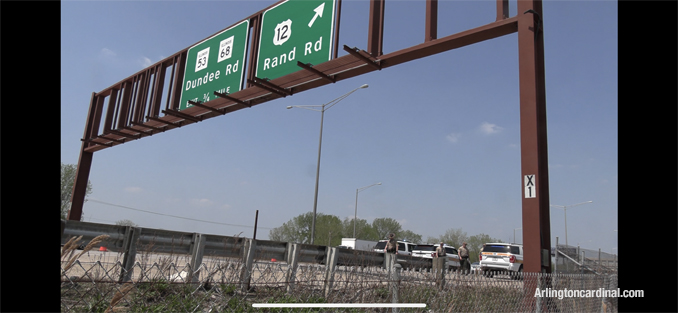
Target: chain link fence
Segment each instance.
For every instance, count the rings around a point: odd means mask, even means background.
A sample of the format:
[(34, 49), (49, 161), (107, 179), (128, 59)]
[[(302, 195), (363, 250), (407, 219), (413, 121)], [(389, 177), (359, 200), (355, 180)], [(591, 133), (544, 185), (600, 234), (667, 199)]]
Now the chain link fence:
[[(138, 259), (127, 273), (121, 261), (122, 254), (86, 249), (76, 255), (73, 251), (62, 251), (61, 274), (61, 312), (328, 312), (445, 312), (617, 312), (616, 300), (596, 295), (597, 289), (617, 290), (616, 275), (521, 273), (517, 275), (496, 274), (492, 277), (485, 277), (482, 273), (438, 272), (429, 268), (406, 268), (392, 262), (390, 266), (336, 266), (328, 273), (326, 264), (299, 263), (292, 272), (290, 264), (279, 261), (256, 261), (248, 267), (241, 259), (221, 257), (205, 257), (194, 270), (187, 255), (178, 255), (145, 253)], [(394, 304), (425, 304), (426, 308), (256, 308), (253, 304), (340, 304), (353, 303)], [(557, 290), (594, 290), (592, 297), (558, 296)], [(123, 283), (121, 278), (129, 274), (131, 279)], [(551, 293), (537, 296), (534, 290)], [(249, 282), (243, 283), (243, 275), (249, 275)]]
[(562, 245), (557, 245), (556, 250), (558, 254), (554, 261), (554, 271), (558, 273), (579, 274), (607, 274), (611, 275), (617, 273), (617, 256), (611, 254), (585, 249), (581, 249), (577, 247)]

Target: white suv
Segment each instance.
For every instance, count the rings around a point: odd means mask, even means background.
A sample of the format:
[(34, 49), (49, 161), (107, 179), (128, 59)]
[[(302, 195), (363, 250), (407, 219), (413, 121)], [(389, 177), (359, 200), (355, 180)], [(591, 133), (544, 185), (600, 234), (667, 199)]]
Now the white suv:
[[(416, 246), (412, 252), (412, 256), (427, 258), (432, 260), (437, 247), (440, 245), (438, 244), (420, 244)], [(446, 252), (446, 264), (448, 269), (458, 269), (460, 265), (458, 253), (456, 248), (445, 244), (443, 246)]]
[[(398, 254), (405, 255), (412, 255), (412, 251), (413, 251), (416, 244), (413, 243), (405, 240), (401, 241), (399, 240), (397, 241), (398, 245)], [(384, 252), (384, 249), (388, 240), (380, 240), (375, 246), (373, 251), (378, 252)]]
[[(493, 272), (510, 272), (510, 274), (518, 273), (523, 271), (523, 246), (520, 244), (498, 243), (486, 243), (483, 251), (480, 257), (480, 268), (485, 275), (491, 277)], [(511, 276), (519, 278), (516, 274)]]

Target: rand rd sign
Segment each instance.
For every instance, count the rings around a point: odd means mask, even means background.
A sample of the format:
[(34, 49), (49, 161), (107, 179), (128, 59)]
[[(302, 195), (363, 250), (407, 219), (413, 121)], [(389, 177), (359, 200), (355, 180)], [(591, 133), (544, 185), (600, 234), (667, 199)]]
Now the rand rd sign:
[(185, 109), (192, 106), (188, 101), (201, 102), (206, 102), (215, 99), (214, 91), (225, 94), (239, 91), (243, 84), (245, 61), (249, 30), (249, 21), (246, 20), (189, 48), (187, 56), (179, 110)]
[(331, 60), (334, 29), (335, 0), (310, 1), (306, 0), (288, 0), (268, 10), (263, 13), (261, 33), (257, 60), (256, 77), (274, 79), (302, 69), (297, 65), (297, 61), (304, 63), (310, 63), (314, 65)]

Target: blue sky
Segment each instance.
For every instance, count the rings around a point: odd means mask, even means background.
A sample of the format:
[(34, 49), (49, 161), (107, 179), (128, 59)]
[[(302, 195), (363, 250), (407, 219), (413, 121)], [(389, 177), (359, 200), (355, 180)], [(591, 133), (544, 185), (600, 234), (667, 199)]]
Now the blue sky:
[[(94, 190), (84, 208), (84, 221), (110, 223), (127, 218), (144, 227), (225, 235), (252, 236), (255, 213), (259, 209), (257, 239), (267, 239), (269, 230), (313, 208), (320, 113), (301, 109), (285, 110), (290, 105), (321, 105), (367, 83), (369, 88), (357, 91), (325, 113), (318, 204), (318, 212), (353, 218), (356, 188), (382, 183), (359, 193), (358, 216), (371, 222), (376, 217), (391, 217), (424, 238), (443, 234), (449, 228), (460, 228), (469, 235), (483, 233), (509, 242), (521, 226), (521, 193), (517, 33), (427, 57), (304, 92), (94, 153), (90, 179)], [(567, 210), (567, 228), (569, 244), (616, 253), (618, 194), (617, 3), (613, 1), (543, 1), (550, 196), (551, 204), (563, 206), (593, 201)], [(271, 1), (62, 1), (61, 12), (61, 162), (76, 165), (91, 94), (108, 87), (154, 63), (196, 43), (276, 2)], [(385, 54), (423, 42), (425, 1), (386, 1)], [(443, 1), (439, 1), (439, 38), (495, 21), (495, 1)], [(369, 2), (344, 0), (339, 44), (366, 49)], [(564, 210), (554, 207), (551, 211), (552, 242), (565, 241)], [(510, 16), (516, 16), (516, 2), (510, 1)], [(166, 215), (183, 216), (194, 220), (174, 218)], [(516, 240), (523, 241), (520, 228)]]

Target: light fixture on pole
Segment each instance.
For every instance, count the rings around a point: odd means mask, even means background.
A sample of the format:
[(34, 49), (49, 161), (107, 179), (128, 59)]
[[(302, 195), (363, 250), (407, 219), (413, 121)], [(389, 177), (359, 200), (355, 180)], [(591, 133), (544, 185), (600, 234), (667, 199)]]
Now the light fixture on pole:
[(567, 225), (567, 214), (566, 216), (567, 209), (568, 207), (572, 207), (585, 204), (591, 203), (594, 201), (588, 201), (584, 202), (571, 205), (564, 206), (558, 205), (551, 205), (552, 207), (556, 207), (564, 209), (565, 223), (566, 242), (566, 246), (568, 246)]
[(514, 241), (513, 239), (514, 242), (512, 243), (516, 243), (516, 236), (515, 231), (519, 229), (522, 229), (522, 227), (520, 228), (514, 228)]
[(297, 108), (301, 108), (321, 112), (320, 133), (319, 141), (318, 156), (316, 175), (315, 193), (314, 200), (313, 215), (311, 233), (311, 240), (310, 244), (314, 244), (315, 230), (316, 215), (317, 209), (318, 189), (319, 177), (320, 163), (322, 140), (323, 124), (324, 116), (324, 112), (339, 102), (347, 97), (358, 89), (366, 88), (369, 86), (365, 84), (325, 104), (319, 105), (311, 105), (287, 106), (287, 109)]
[(357, 212), (358, 194), (359, 192), (369, 188), (376, 185), (381, 185), (381, 182), (374, 184), (364, 187), (358, 188), (356, 191), (355, 213), (354, 218), (354, 227), (353, 238), (356, 238), (356, 230)]

